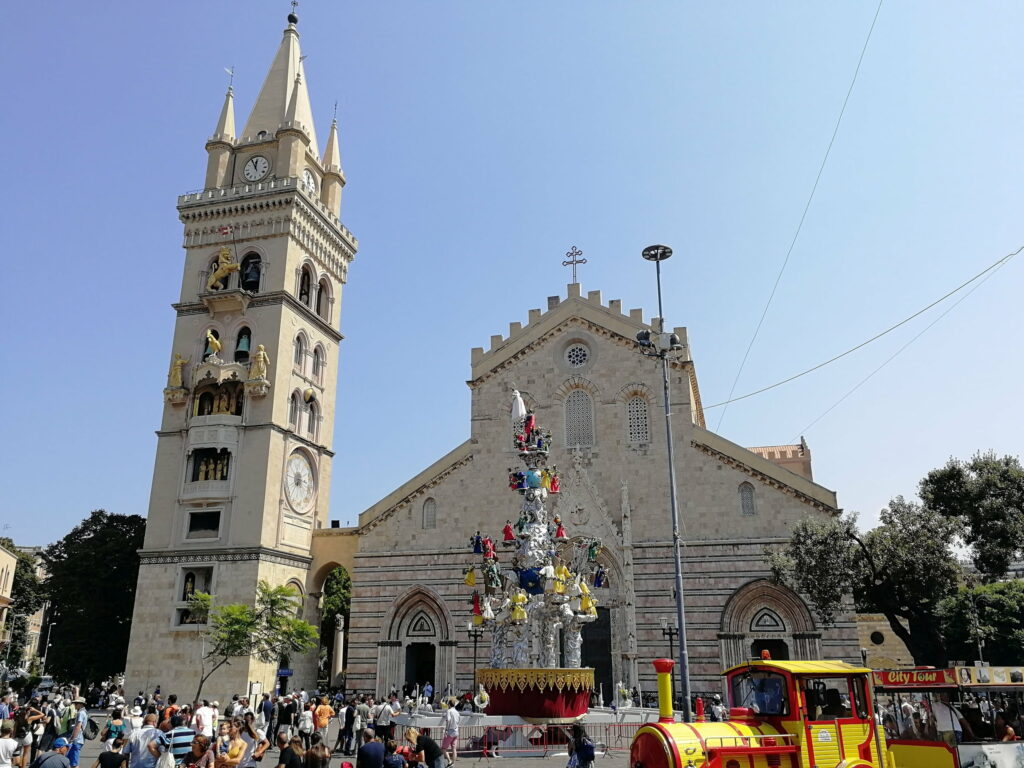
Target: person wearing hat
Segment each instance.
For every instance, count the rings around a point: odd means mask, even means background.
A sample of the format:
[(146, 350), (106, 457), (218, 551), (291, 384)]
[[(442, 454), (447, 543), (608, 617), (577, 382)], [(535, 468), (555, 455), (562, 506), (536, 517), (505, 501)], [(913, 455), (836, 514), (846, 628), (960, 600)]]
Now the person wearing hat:
[(722, 702), (721, 696), (718, 694), (713, 694), (712, 701), (710, 709), (711, 721), (716, 722), (722, 722), (726, 720), (726, 710)]
[(81, 696), (77, 696), (71, 703), (75, 713), (71, 730), (70, 746), (66, 753), (70, 768), (77, 768), (81, 750), (84, 744), (86, 726), (88, 722), (88, 714), (86, 706), (86, 700)]
[(70, 768), (70, 763), (67, 756), (72, 746), (66, 738), (62, 737), (58, 737), (53, 743), (52, 750), (41, 752), (31, 764), (29, 768)]
[(140, 706), (134, 706), (130, 711), (130, 716), (129, 721), (133, 732), (142, 728), (143, 724), (143, 712)]

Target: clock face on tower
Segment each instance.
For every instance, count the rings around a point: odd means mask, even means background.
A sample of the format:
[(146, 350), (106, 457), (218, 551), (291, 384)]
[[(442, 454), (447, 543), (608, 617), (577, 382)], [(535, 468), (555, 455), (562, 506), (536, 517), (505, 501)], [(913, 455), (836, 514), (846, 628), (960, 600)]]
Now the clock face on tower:
[(310, 194), (315, 194), (317, 190), (317, 183), (315, 175), (308, 169), (305, 169), (303, 176), (303, 182), (306, 189)]
[(265, 176), (269, 170), (269, 161), (264, 157), (260, 155), (255, 155), (247, 161), (243, 169), (244, 178), (250, 181), (257, 181)]
[(309, 461), (302, 452), (293, 452), (286, 463), (285, 490), (288, 501), (297, 512), (306, 512), (314, 498), (316, 491), (312, 468)]

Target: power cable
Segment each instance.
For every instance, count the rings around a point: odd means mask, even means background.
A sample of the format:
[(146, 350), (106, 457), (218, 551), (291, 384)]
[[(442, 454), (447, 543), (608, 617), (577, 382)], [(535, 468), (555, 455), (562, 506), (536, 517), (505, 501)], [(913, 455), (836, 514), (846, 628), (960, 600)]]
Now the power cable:
[(703, 406), (704, 410), (725, 406), (731, 403), (746, 399), (786, 384), (826, 366), (860, 349), (877, 340), (914, 319), (977, 280), (988, 273), (1000, 267), (1024, 250), (1024, 245), (1015, 251), (1004, 256), (960, 285), (916, 312), (872, 337), (837, 355), (808, 369), (775, 383), (738, 397), (733, 398), (708, 406)]
[[(798, 239), (821, 178), (835, 140), (848, 103), (854, 87), (874, 28), (884, 0), (880, 0), (863, 45), (853, 76), (825, 153), (801, 216), (799, 222), (760, 318), (742, 360), (725, 403), (730, 403), (752, 348), (757, 338)], [(718, 433), (728, 407), (722, 412), (715, 430)]]
[[(843, 402), (869, 380), (885, 367), (908, 347), (923, 335), (992, 277), (1006, 262), (1002, 262), (998, 267), (944, 311), (921, 331), (903, 345), (886, 360), (852, 388), (830, 407), (801, 430), (801, 435), (805, 434), (817, 423)], [(793, 442), (797, 442), (797, 437)]]

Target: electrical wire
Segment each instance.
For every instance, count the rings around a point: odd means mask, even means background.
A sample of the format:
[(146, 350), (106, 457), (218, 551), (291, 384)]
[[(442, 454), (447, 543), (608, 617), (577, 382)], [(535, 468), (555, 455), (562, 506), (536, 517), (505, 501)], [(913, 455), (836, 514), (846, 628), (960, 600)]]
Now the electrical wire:
[[(825, 153), (796, 229), (756, 328), (745, 352), (726, 401), (726, 405), (730, 402), (737, 386), (752, 348), (755, 343), (800, 234), (840, 127), (848, 103), (859, 74), (861, 66), (884, 0), (880, 0), (863, 45), (852, 79), (844, 100)], [(727, 408), (721, 414), (715, 431), (719, 433)]]
[[(1007, 263), (1003, 261), (1000, 265), (938, 316), (922, 330), (903, 345), (880, 365), (859, 382), (830, 407), (801, 430), (800, 435), (804, 435), (815, 425), (891, 362), (900, 354), (941, 320), (998, 272), (998, 270)], [(793, 439), (794, 444), (798, 441), (800, 437)]]
[(733, 398), (708, 406), (703, 406), (704, 410), (725, 406), (731, 403), (746, 399), (781, 386), (822, 368), (847, 356), (881, 338), (919, 316), (985, 275), (1002, 266), (1014, 257), (1024, 251), (1024, 245), (1016, 250), (1006, 255), (955, 288), (916, 312), (868, 339), (827, 360), (801, 372), (775, 383), (738, 397)]

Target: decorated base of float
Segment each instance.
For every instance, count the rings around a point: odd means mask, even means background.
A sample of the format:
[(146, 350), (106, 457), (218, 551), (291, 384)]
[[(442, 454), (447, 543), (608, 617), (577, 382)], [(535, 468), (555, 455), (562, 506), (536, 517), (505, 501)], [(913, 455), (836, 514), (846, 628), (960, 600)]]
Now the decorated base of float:
[(476, 683), (483, 688), (488, 698), (485, 713), (492, 716), (517, 715), (527, 722), (537, 723), (542, 722), (554, 724), (576, 722), (587, 713), (591, 695), (594, 689), (594, 670), (590, 668), (558, 668), (548, 669), (526, 668), (510, 668), (492, 669), (485, 668), (476, 670)]

